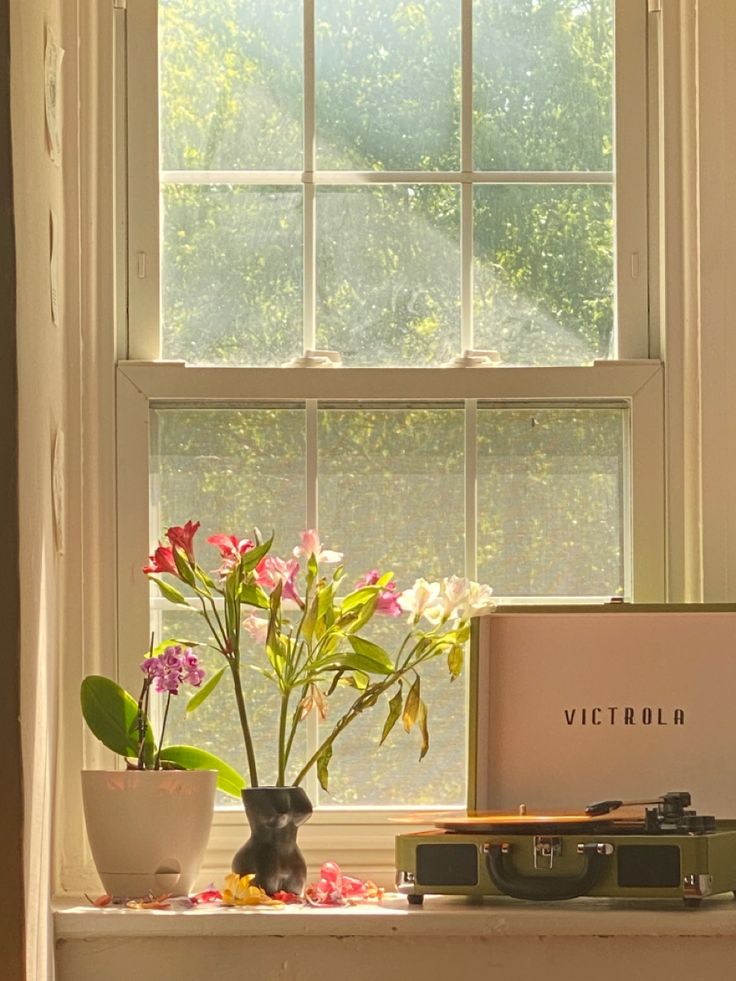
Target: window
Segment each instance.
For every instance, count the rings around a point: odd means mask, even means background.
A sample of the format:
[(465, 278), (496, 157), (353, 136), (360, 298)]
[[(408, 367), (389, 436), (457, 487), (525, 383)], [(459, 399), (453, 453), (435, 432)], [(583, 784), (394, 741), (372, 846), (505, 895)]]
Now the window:
[[(646, 5), (635, 0), (201, 0), (129, 0), (121, 22), (127, 34), (128, 358), (119, 368), (119, 525), (121, 650), (144, 649), (151, 615), (159, 634), (186, 629), (183, 620), (150, 598), (138, 567), (150, 544), (168, 525), (195, 517), (210, 531), (277, 528), (276, 552), (289, 548), (300, 527), (319, 527), (326, 542), (345, 551), (355, 579), (373, 564), (393, 568), (399, 580), (461, 572), (491, 583), (499, 596), (525, 600), (626, 596), (663, 598), (662, 388), (659, 364), (647, 361), (647, 341)], [(329, 798), (308, 786), (316, 803), (341, 806), (458, 805), (464, 801), (465, 731), (463, 690), (441, 680), (429, 696), (434, 744), (421, 768), (409, 764), (419, 747), (398, 737), (366, 763), (365, 740), (378, 740), (382, 720), (372, 716), (337, 748)], [(222, 731), (223, 708), (214, 696), (199, 716), (202, 730), (241, 769), (239, 742)], [(270, 710), (266, 693), (259, 699), (265, 732)], [(305, 744), (316, 741), (316, 729), (304, 729)]]

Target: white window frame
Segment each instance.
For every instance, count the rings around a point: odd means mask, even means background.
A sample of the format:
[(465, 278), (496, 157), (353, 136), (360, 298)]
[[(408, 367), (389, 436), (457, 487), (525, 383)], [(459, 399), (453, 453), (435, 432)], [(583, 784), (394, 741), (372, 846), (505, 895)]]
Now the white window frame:
[[(647, 0), (616, 0), (616, 223), (617, 337), (620, 359), (578, 368), (321, 369), (288, 368), (288, 398), (315, 404), (317, 400), (463, 401), (470, 419), (479, 401), (502, 405), (623, 404), (629, 408), (630, 473), (625, 544), (634, 560), (627, 592), (639, 602), (665, 599), (665, 550), (663, 372), (659, 361), (650, 360), (649, 327), (647, 164)], [(158, 260), (159, 256), (157, 128), (157, 60), (153, 43), (157, 30), (157, 0), (127, 0), (127, 9), (117, 9), (116, 47), (128, 69), (118, 83), (119, 128), (118, 173), (127, 173), (127, 220), (118, 237), (118, 268), (120, 345), (130, 360), (120, 360), (117, 371), (118, 621), (117, 648), (102, 658), (101, 669), (116, 672), (125, 684), (131, 658), (115, 653), (144, 649), (148, 640), (149, 595), (140, 567), (149, 547), (149, 410), (158, 403), (236, 404), (272, 401), (287, 390), (283, 368), (202, 368), (160, 361)], [(393, 826), (387, 823), (388, 810), (349, 809), (319, 812), (304, 830), (306, 859), (318, 862), (328, 854), (361, 873), (384, 877), (393, 864)], [(423, 182), (447, 179), (462, 186), (462, 241), (472, 243), (472, 190), (475, 179), (469, 173), (469, 102), (466, 96), (462, 119), (464, 131), (463, 171), (451, 175), (401, 174), (328, 175), (330, 182)], [(243, 838), (243, 815), (226, 812), (217, 815), (205, 868), (220, 873)], [(610, 182), (613, 175), (493, 175), (480, 182)], [(261, 182), (294, 184), (304, 180), (307, 204), (314, 201), (314, 176), (307, 157), (303, 174), (260, 174)], [(305, 348), (314, 347), (313, 263), (305, 276)], [(461, 273), (461, 291), (466, 312), (472, 292), (472, 264), (466, 257)], [(312, 263), (313, 212), (306, 206), (305, 229), (307, 264)], [(473, 347), (468, 313), (462, 319), (462, 347)], [(472, 16), (471, 0), (462, 0), (464, 20)], [(463, 66), (468, 66), (472, 44), (463, 44)], [(466, 547), (471, 568), (475, 551), (471, 535)], [(306, 126), (313, 126), (313, 114), (306, 110)], [(337, 850), (334, 825), (341, 827)], [(307, 58), (307, 85), (313, 84)]]

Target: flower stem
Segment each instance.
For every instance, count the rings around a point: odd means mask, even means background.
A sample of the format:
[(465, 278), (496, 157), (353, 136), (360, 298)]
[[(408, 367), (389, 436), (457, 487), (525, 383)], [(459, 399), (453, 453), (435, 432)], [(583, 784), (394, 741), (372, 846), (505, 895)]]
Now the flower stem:
[(249, 726), (239, 669), (239, 660), (229, 657), (228, 662), (232, 674), (239, 716), (244, 739), (251, 786), (258, 787), (257, 769), (252, 737)]
[(159, 743), (154, 764), (154, 770), (160, 770), (160, 757), (163, 744), (171, 698), (171, 692), (169, 692), (167, 698), (161, 730)]
[(285, 779), (285, 772), (287, 760), (286, 739), (286, 729), (289, 698), (290, 691), (286, 691), (282, 693), (281, 700), (278, 741), (278, 771), (277, 786), (283, 786)]

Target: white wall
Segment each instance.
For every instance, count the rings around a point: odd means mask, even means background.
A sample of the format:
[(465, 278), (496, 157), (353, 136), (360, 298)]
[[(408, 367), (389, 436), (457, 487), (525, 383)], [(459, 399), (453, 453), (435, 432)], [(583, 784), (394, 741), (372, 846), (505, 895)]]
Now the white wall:
[[(68, 534), (80, 526), (72, 476), (78, 455), (79, 401), (78, 225), (76, 127), (76, 4), (57, 0), (11, 0), (11, 98), (17, 263), (17, 313), (19, 408), (20, 555), (21, 599), (21, 705), (25, 824), (24, 845), (27, 978), (45, 978), (53, 957), (48, 904), (54, 887), (52, 808), (55, 784), (58, 689), (64, 637), (73, 637), (80, 589), (68, 588), (79, 566), (78, 534)], [(63, 130), (63, 164), (52, 163), (47, 149), (44, 108), (44, 55), (47, 26), (66, 49), (62, 68)], [(67, 455), (61, 478), (66, 518), (65, 555), (59, 555), (52, 508), (52, 454), (59, 432), (64, 434)], [(56, 213), (61, 240), (58, 244), (61, 326), (55, 326), (51, 320), (49, 271), (51, 208)]]

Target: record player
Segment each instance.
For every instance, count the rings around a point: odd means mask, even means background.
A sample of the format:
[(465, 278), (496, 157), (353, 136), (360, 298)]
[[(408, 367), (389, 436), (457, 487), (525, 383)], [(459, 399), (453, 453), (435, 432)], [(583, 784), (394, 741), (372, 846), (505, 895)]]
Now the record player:
[(682, 899), (687, 906), (698, 906), (704, 897), (736, 890), (736, 820), (718, 820), (690, 809), (691, 797), (688, 792), (671, 792), (652, 800), (627, 801), (611, 800), (594, 804), (577, 813), (530, 814), (522, 804), (516, 813), (498, 811), (438, 819), (435, 831), (400, 834), (396, 840), (397, 889), (413, 904), (421, 904), (425, 894), (501, 896), (540, 901), (573, 899), (579, 896)]
[[(687, 906), (697, 906), (704, 897), (736, 890), (736, 758), (729, 737), (736, 686), (736, 605), (642, 605), (622, 603), (567, 607), (499, 607), (494, 613), (474, 620), (471, 637), (467, 816), (449, 815), (436, 821), (435, 830), (400, 834), (396, 842), (397, 887), (413, 904), (421, 904), (424, 895), (507, 896), (529, 900), (559, 900), (582, 896), (685, 900)], [(669, 786), (689, 788), (650, 799), (651, 792)], [(637, 800), (604, 800), (614, 788)]]

